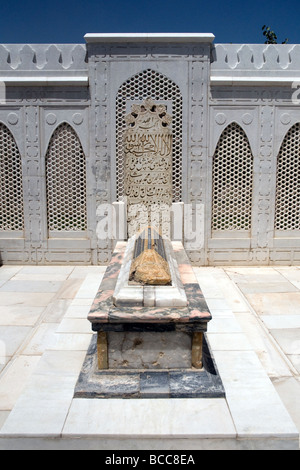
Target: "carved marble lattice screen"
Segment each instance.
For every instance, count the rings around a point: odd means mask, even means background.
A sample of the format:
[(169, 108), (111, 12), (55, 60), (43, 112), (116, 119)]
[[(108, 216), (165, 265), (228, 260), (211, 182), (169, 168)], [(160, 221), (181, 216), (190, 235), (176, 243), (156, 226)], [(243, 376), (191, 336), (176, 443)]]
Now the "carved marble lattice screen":
[(116, 190), (118, 199), (124, 195), (124, 133), (126, 129), (125, 117), (129, 110), (126, 105), (136, 103), (141, 103), (147, 98), (151, 98), (155, 101), (160, 102), (164, 102), (168, 101), (172, 103), (172, 109), (166, 109), (172, 116), (173, 152), (173, 202), (177, 202), (181, 201), (182, 189), (182, 96), (178, 86), (174, 82), (163, 75), (151, 69), (148, 69), (127, 80), (118, 90), (116, 102), (116, 170), (117, 184)]
[(48, 226), (49, 231), (85, 231), (87, 227), (86, 200), (86, 162), (82, 147), (76, 133), (69, 124), (63, 123), (54, 131), (49, 144), (46, 157), (47, 204)]
[(24, 227), (23, 200), (22, 169), (21, 157), (15, 141), (10, 131), (2, 122), (0, 125), (0, 231), (22, 231)]
[(253, 159), (248, 139), (241, 127), (235, 123), (231, 123), (223, 132), (218, 143), (213, 160), (213, 185), (212, 208), (212, 231), (249, 231), (251, 226), (252, 189), (253, 169)]
[(281, 231), (300, 230), (300, 189), (299, 185), (300, 177), (300, 123), (297, 123), (289, 130), (283, 142), (278, 156), (277, 167), (276, 196), (275, 219), (275, 229)]

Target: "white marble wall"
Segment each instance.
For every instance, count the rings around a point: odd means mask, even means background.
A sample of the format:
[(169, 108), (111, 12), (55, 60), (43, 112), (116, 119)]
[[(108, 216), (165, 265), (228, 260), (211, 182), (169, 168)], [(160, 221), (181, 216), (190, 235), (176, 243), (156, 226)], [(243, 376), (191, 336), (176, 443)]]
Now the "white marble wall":
[[(5, 102), (0, 102), (0, 121), (7, 126), (17, 143), (22, 160), (22, 169), (25, 223), (23, 234), (0, 232), (0, 249), (2, 261), (7, 264), (104, 264), (109, 262), (114, 243), (114, 235), (109, 227), (105, 233), (105, 218), (112, 220), (112, 205), (116, 200), (116, 98), (118, 91), (127, 80), (145, 70), (154, 70), (177, 85), (182, 97), (182, 201), (186, 207), (183, 213), (193, 215), (195, 223), (186, 222), (184, 226), (185, 242), (192, 263), (196, 265), (253, 264), (300, 264), (300, 231), (277, 234), (274, 229), (277, 156), (285, 135), (292, 126), (300, 121), (298, 82), (300, 78), (299, 45), (212, 45), (213, 35), (133, 35), (87, 35), (85, 45), (0, 45), (0, 81), (5, 87)], [(87, 230), (85, 234), (60, 233), (55, 239), (48, 235), (45, 166), (45, 156), (53, 131), (63, 122), (70, 124), (76, 132), (86, 156)], [(212, 195), (212, 163), (215, 150), (222, 133), (231, 122), (236, 122), (244, 131), (249, 141), (253, 157), (253, 185), (251, 230), (249, 234), (229, 233), (214, 234), (211, 229)], [(175, 106), (169, 96), (167, 106)]]

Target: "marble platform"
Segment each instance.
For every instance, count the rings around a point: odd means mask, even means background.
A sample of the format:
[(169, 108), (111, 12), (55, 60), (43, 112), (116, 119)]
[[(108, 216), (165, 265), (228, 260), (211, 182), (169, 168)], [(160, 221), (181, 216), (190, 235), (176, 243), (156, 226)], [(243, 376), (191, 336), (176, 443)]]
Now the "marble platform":
[[(107, 268), (88, 316), (93, 331), (101, 332), (101, 346), (97, 347), (97, 339), (92, 339), (75, 391), (74, 398), (216, 398), (225, 397), (225, 391), (214, 361), (208, 338), (203, 336), (212, 317), (184, 248), (180, 242), (165, 241), (164, 245), (172, 276), (172, 282), (177, 277), (179, 281), (171, 286), (154, 286), (156, 291), (151, 304), (146, 307), (143, 299), (147, 297), (147, 290), (150, 286), (128, 286), (128, 290), (132, 289), (133, 293), (127, 297), (120, 295), (124, 288), (124, 280), (127, 285), (136, 237), (132, 237), (128, 242), (117, 242), (111, 262)], [(185, 301), (178, 304), (176, 294), (172, 294), (171, 290), (180, 286)], [(201, 334), (201, 354), (199, 354), (199, 346), (194, 341), (194, 336), (198, 342)], [(115, 341), (111, 343), (108, 333), (114, 333)], [(141, 299), (135, 295), (136, 288), (141, 294)], [(124, 347), (131, 332), (131, 341)], [(118, 361), (116, 355), (116, 351), (121, 353)], [(190, 343), (190, 348), (186, 349), (186, 343)], [(202, 341), (204, 351), (202, 356)], [(105, 343), (103, 347), (103, 334)], [(111, 361), (113, 355), (115, 360)]]
[(74, 398), (74, 390), (93, 334), (87, 317), (106, 267), (84, 266), (2, 266), (0, 273), (0, 449), (103, 449), (107, 450), (154, 449), (183, 450), (204, 449), (277, 449), (299, 449), (300, 411), (300, 269), (296, 267), (241, 267), (193, 268), (212, 316), (207, 334), (226, 393), (226, 398), (208, 399), (173, 398), (116, 399), (95, 400)]

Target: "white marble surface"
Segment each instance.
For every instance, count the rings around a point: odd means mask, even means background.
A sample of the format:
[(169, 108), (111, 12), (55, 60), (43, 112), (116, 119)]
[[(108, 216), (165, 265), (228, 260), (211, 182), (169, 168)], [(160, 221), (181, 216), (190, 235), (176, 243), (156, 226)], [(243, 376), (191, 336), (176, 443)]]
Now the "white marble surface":
[[(209, 339), (226, 392), (226, 399), (118, 400), (101, 400), (73, 399), (73, 392), (92, 334), (86, 316), (104, 272), (105, 267), (63, 267), (7, 266), (0, 268), (0, 279), (4, 281), (0, 293), (0, 380), (0, 448), (13, 448), (33, 445), (51, 447), (54, 441), (49, 438), (57, 437), (56, 445), (74, 447), (76, 442), (94, 448), (113, 449), (116, 441), (120, 448), (192, 448), (211, 449), (272, 448), (276, 449), (299, 448), (298, 433), (300, 427), (300, 398), (299, 301), (300, 291), (297, 286), (300, 270), (296, 268), (194, 268), (214, 317), (209, 326)], [(296, 292), (270, 292), (268, 283), (280, 285), (280, 278), (297, 288)], [(11, 280), (20, 282), (17, 293), (3, 291)], [(252, 294), (244, 293), (238, 286), (246, 279), (252, 286)], [(37, 292), (26, 290), (27, 281), (36, 282), (39, 275), (45, 276), (36, 283)], [(47, 287), (45, 292), (39, 292), (42, 280)], [(52, 282), (60, 283), (59, 289), (54, 292)], [(260, 287), (255, 287), (259, 278)]]
[(87, 33), (84, 37), (87, 43), (120, 42), (138, 42), (143, 41), (151, 43), (160, 42), (177, 42), (175, 43), (181, 42), (185, 43), (186, 42), (213, 42), (215, 36), (211, 33)]
[[(82, 435), (89, 436), (132, 437), (130, 438), (153, 437), (159, 435), (164, 438), (176, 437), (181, 438), (212, 438), (235, 438), (236, 432), (225, 399), (174, 399), (170, 400), (160, 399), (127, 400), (109, 399), (104, 401), (81, 399), (74, 399), (64, 429), (64, 437), (73, 437)], [(83, 419), (86, 424), (82, 425)]]

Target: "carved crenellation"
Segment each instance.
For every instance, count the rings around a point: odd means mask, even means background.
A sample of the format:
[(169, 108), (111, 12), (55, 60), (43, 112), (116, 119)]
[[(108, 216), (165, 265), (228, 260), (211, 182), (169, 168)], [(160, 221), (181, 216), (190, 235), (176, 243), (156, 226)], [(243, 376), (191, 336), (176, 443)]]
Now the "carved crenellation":
[(274, 71), (294, 71), (299, 69), (300, 65), (300, 46), (291, 44), (282, 45), (250, 44), (216, 44), (213, 49), (211, 57), (212, 63), (212, 73), (223, 70), (246, 71), (258, 71), (263, 72), (269, 70)]
[(56, 44), (40, 44), (34, 45), (24, 44), (13, 44), (9, 45), (0, 45), (0, 71), (28, 71), (51, 70), (59, 71), (68, 70), (87, 70), (87, 55), (86, 46), (82, 44), (68, 44), (64, 45)]

